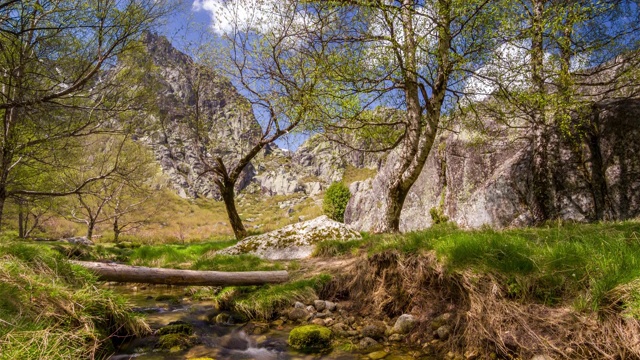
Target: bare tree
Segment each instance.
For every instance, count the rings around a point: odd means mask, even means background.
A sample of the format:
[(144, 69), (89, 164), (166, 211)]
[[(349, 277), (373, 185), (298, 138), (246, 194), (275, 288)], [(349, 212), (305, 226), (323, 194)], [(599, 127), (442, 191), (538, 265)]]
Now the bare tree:
[(147, 200), (155, 174), (155, 168), (152, 159), (141, 146), (124, 137), (100, 135), (100, 136), (85, 137), (82, 142), (83, 148), (89, 155), (79, 159), (80, 164), (74, 164), (71, 169), (65, 177), (76, 187), (87, 178), (92, 178), (94, 174), (100, 174), (105, 173), (104, 169), (113, 169), (108, 176), (88, 184), (80, 191), (74, 194), (75, 201), (71, 202), (67, 218), (72, 221), (85, 224), (87, 228), (87, 239), (91, 239), (97, 225), (104, 223), (112, 223), (116, 239), (123, 230), (134, 225), (139, 221), (124, 218), (135, 211), (139, 210), (139, 206)]
[[(255, 156), (270, 143), (302, 126), (307, 126), (319, 116), (319, 110), (328, 90), (325, 75), (329, 70), (330, 62), (321, 60), (322, 48), (317, 47), (318, 34), (333, 32), (335, 16), (327, 16), (331, 6), (299, 1), (268, 2), (257, 4), (242, 0), (216, 9), (215, 17), (226, 24), (223, 28), (214, 26), (216, 42), (212, 47), (199, 53), (199, 60), (229, 78), (247, 100), (248, 111), (255, 115), (261, 127), (251, 139), (238, 139), (248, 145), (224, 151), (231, 156), (220, 156), (220, 140), (216, 138), (216, 133), (208, 130), (212, 125), (211, 120), (199, 110), (206, 100), (196, 95), (196, 111), (190, 117), (193, 138), (198, 145), (200, 161), (205, 165), (202, 174), (211, 174), (224, 202), (236, 238), (243, 239), (247, 233), (235, 205), (235, 188), (240, 177)], [(203, 78), (196, 78), (196, 82), (202, 83)], [(193, 84), (195, 89), (199, 89), (199, 84)]]
[[(57, 167), (64, 163), (63, 159), (57, 159), (45, 154), (55, 146), (59, 148), (65, 146), (65, 139), (81, 137), (89, 134), (112, 131), (116, 128), (114, 122), (122, 112), (130, 111), (136, 102), (128, 88), (120, 86), (127, 68), (117, 66), (118, 59), (131, 50), (141, 32), (149, 27), (170, 9), (165, 1), (149, 0), (95, 1), (65, 0), (41, 1), (0, 1), (0, 120), (2, 124), (0, 135), (0, 222), (5, 202), (10, 196), (60, 196), (80, 192), (88, 183), (108, 176), (104, 174), (87, 179), (73, 188), (50, 188), (46, 190), (36, 189), (15, 176), (18, 168), (35, 164)], [(42, 160), (62, 160), (57, 163), (48, 163)]]

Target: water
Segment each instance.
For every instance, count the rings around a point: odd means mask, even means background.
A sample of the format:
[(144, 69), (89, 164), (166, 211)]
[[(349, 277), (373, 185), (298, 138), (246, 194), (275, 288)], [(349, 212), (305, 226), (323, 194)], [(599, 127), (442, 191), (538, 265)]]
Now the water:
[[(271, 328), (264, 334), (250, 334), (246, 330), (265, 324), (219, 325), (211, 323), (209, 319), (217, 313), (213, 303), (209, 301), (194, 301), (180, 296), (184, 294), (184, 287), (152, 286), (140, 289), (125, 285), (111, 286), (113, 290), (126, 296), (138, 312), (145, 313), (147, 321), (155, 330), (175, 321), (183, 321), (192, 325), (200, 343), (188, 349), (171, 353), (154, 350), (153, 345), (156, 339), (152, 336), (131, 341), (120, 346), (118, 353), (111, 357), (111, 360), (178, 360), (202, 357), (235, 360), (245, 359), (268, 360), (293, 360), (330, 359), (347, 360), (367, 358), (359, 354), (336, 350), (324, 355), (311, 355), (298, 352), (286, 345), (290, 327)], [(160, 296), (165, 296), (168, 300), (156, 300)]]

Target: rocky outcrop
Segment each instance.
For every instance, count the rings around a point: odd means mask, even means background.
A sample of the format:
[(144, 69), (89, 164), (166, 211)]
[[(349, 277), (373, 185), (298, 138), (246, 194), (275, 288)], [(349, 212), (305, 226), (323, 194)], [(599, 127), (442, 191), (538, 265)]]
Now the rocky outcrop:
[[(411, 190), (404, 205), (400, 225), (402, 231), (422, 229), (433, 225), (429, 211), (435, 207), (460, 226), (474, 228), (486, 225), (497, 227), (518, 226), (532, 224), (532, 218), (529, 206), (531, 194), (531, 160), (526, 141), (509, 141), (516, 136), (496, 127), (495, 132), (484, 138), (471, 132), (448, 133), (441, 136), (429, 157), (423, 171)], [(628, 219), (640, 215), (640, 142), (640, 99), (606, 100), (594, 105), (590, 114), (580, 122), (588, 125), (576, 130), (582, 134), (581, 138), (564, 139), (559, 135), (551, 136), (557, 140), (549, 150), (554, 160), (553, 173), (555, 203), (563, 220), (590, 221), (598, 219)], [(375, 179), (353, 183), (350, 188), (353, 195), (345, 211), (345, 222), (360, 230), (370, 230), (378, 219), (390, 167), (397, 155), (391, 153)]]
[[(219, 193), (202, 160), (203, 156), (212, 160), (219, 156), (227, 163), (231, 162), (248, 149), (260, 137), (261, 129), (254, 117), (250, 105), (246, 99), (242, 97), (228, 80), (216, 74), (210, 69), (197, 65), (190, 57), (174, 48), (165, 37), (146, 33), (143, 40), (150, 63), (150, 70), (146, 78), (146, 86), (152, 88), (157, 95), (157, 113), (152, 116), (147, 127), (140, 136), (141, 140), (150, 145), (163, 170), (178, 193), (184, 197), (210, 197), (219, 198)], [(248, 185), (254, 174), (253, 166), (248, 166), (236, 187), (241, 189)], [(197, 136), (194, 127), (196, 116), (207, 126), (197, 129), (202, 133)]]
[(241, 254), (252, 254), (265, 259), (274, 260), (283, 260), (300, 259), (309, 257), (314, 250), (316, 244), (325, 240), (337, 240), (344, 241), (361, 239), (361, 235), (346, 225), (329, 219), (327, 216), (322, 216), (315, 219), (290, 225), (271, 232), (255, 236), (248, 237), (238, 243), (232, 247), (219, 251), (218, 253), (234, 255)]

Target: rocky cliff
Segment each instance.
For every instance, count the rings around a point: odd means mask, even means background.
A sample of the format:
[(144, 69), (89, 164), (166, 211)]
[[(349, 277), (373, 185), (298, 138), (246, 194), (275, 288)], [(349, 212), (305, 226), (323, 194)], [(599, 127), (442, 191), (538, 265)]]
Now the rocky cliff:
[[(261, 130), (246, 99), (240, 95), (230, 82), (209, 69), (197, 65), (190, 57), (174, 48), (165, 37), (146, 33), (143, 39), (151, 66), (151, 70), (147, 76), (147, 86), (152, 87), (157, 97), (157, 110), (151, 121), (151, 126), (142, 136), (142, 140), (151, 146), (164, 172), (169, 178), (172, 185), (182, 197), (211, 197), (218, 198), (219, 194), (210, 174), (205, 172), (202, 156), (213, 159), (220, 155), (226, 162), (232, 161), (251, 146), (259, 138)], [(246, 187), (253, 178), (253, 168), (249, 165), (237, 185), (239, 189)], [(206, 134), (200, 137), (208, 142), (206, 147), (193, 136), (196, 132), (195, 127), (203, 123), (207, 126), (196, 129)], [(204, 121), (195, 122), (196, 117)]]
[[(197, 66), (191, 58), (175, 49), (165, 38), (147, 33), (144, 40), (149, 58), (153, 65), (148, 77), (157, 94), (157, 114), (152, 120), (156, 124), (141, 137), (152, 147), (163, 169), (180, 195), (186, 197), (217, 197), (217, 191), (200, 158), (201, 148), (193, 139), (192, 119), (196, 108), (208, 125), (204, 130), (213, 143), (211, 156), (221, 156), (229, 162), (259, 137), (261, 129), (254, 117), (248, 103), (228, 81), (208, 69)], [(465, 130), (443, 133), (427, 161), (424, 170), (408, 195), (401, 218), (401, 230), (406, 231), (429, 227), (432, 222), (430, 211), (435, 209), (462, 227), (478, 227), (485, 225), (500, 227), (530, 224), (531, 160), (526, 141), (511, 140), (522, 137), (495, 125), (489, 134), (480, 134)], [(555, 201), (562, 219), (588, 221), (596, 219), (626, 219), (640, 215), (640, 109), (640, 100), (620, 99), (616, 100), (600, 100), (592, 106), (591, 112), (578, 122), (587, 124), (580, 139), (564, 139), (556, 133), (551, 153), (556, 165), (552, 170)], [(345, 175), (345, 169), (372, 168), (378, 170), (375, 178), (353, 182), (350, 188), (353, 195), (345, 214), (346, 221), (361, 230), (370, 230), (376, 221), (390, 167), (397, 157), (393, 152), (384, 156), (363, 154), (325, 141), (319, 136), (313, 136), (293, 153), (271, 145), (258, 155), (247, 169), (238, 185), (239, 189), (264, 196), (300, 194), (307, 196), (319, 195), (332, 181), (340, 181)], [(365, 172), (365, 177), (376, 173)]]
[[(157, 115), (152, 117), (150, 126), (140, 138), (152, 148), (164, 172), (179, 195), (183, 197), (220, 197), (210, 174), (205, 173), (205, 167), (200, 155), (213, 159), (221, 155), (226, 162), (232, 161), (251, 146), (260, 137), (261, 129), (254, 117), (248, 101), (242, 97), (229, 81), (206, 68), (199, 66), (187, 55), (175, 49), (165, 37), (147, 33), (143, 39), (151, 70), (147, 76), (147, 86), (152, 88), (157, 97)], [(273, 144), (260, 153), (245, 170), (242, 178), (237, 185), (237, 190), (262, 194), (266, 196), (296, 194), (317, 195), (331, 182), (340, 180), (347, 165), (362, 163), (366, 156), (350, 155), (349, 151), (323, 141), (318, 137), (312, 137), (294, 153), (283, 150)], [(208, 154), (203, 154), (203, 146), (194, 140), (194, 120), (197, 115), (204, 120)]]
[[(532, 221), (531, 210), (528, 205), (532, 187), (530, 154), (525, 141), (508, 141), (512, 137), (497, 129), (495, 133), (484, 137), (468, 132), (443, 134), (430, 155), (423, 171), (411, 190), (404, 205), (400, 225), (402, 232), (429, 227), (433, 223), (429, 212), (433, 208), (439, 210), (460, 226), (474, 228), (486, 225), (497, 227), (529, 225)], [(626, 219), (640, 216), (640, 131), (640, 99), (620, 99), (597, 102), (583, 121), (587, 125), (581, 140), (570, 139), (558, 140), (550, 150), (556, 161), (552, 170), (555, 199), (561, 219), (579, 221), (590, 221), (598, 218), (598, 211), (604, 219)], [(389, 167), (396, 157), (392, 152), (376, 178), (352, 184), (350, 189), (353, 195), (346, 210), (345, 221), (362, 230), (369, 230), (379, 217), (378, 209)]]

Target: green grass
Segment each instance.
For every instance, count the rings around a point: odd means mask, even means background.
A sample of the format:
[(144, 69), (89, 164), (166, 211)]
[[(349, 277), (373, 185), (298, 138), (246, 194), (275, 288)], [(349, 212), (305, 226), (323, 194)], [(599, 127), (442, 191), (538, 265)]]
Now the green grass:
[(256, 256), (243, 254), (241, 255), (215, 255), (199, 259), (195, 261), (191, 267), (194, 270), (232, 271), (265, 271), (282, 270), (283, 266), (279, 263), (273, 263), (262, 259)]
[(189, 267), (195, 262), (203, 257), (207, 253), (214, 250), (219, 250), (233, 245), (238, 241), (234, 240), (208, 242), (196, 244), (182, 244), (144, 245), (133, 250), (129, 256), (129, 262), (133, 265), (157, 267), (167, 267), (174, 268)]
[(268, 320), (272, 319), (279, 311), (290, 306), (294, 301), (308, 301), (317, 298), (316, 292), (331, 280), (331, 276), (324, 274), (311, 278), (294, 281), (282, 284), (240, 288), (236, 287), (227, 287), (221, 290), (216, 297), (219, 307), (230, 310), (242, 313), (251, 319)]
[[(636, 221), (589, 224), (553, 224), (545, 227), (501, 230), (486, 229), (474, 230), (461, 230), (450, 224), (438, 225), (426, 230), (399, 235), (366, 235), (359, 246), (370, 254), (388, 251), (397, 251), (404, 254), (416, 254), (433, 250), (449, 272), (470, 271), (482, 274), (489, 273), (497, 276), (514, 299), (538, 301), (549, 304), (573, 304), (581, 310), (600, 310), (604, 307), (612, 306), (614, 295), (624, 298), (621, 305), (630, 314), (640, 313), (640, 223)], [(316, 253), (332, 255), (355, 251), (353, 247), (359, 244), (325, 242), (317, 248)]]
[(149, 332), (149, 327), (138, 317), (131, 312), (124, 299), (108, 291), (98, 288), (95, 277), (83, 268), (69, 263), (58, 253), (47, 247), (14, 243), (0, 245), (0, 320), (0, 359), (85, 359), (105, 357), (111, 350), (110, 336), (139, 335)]

